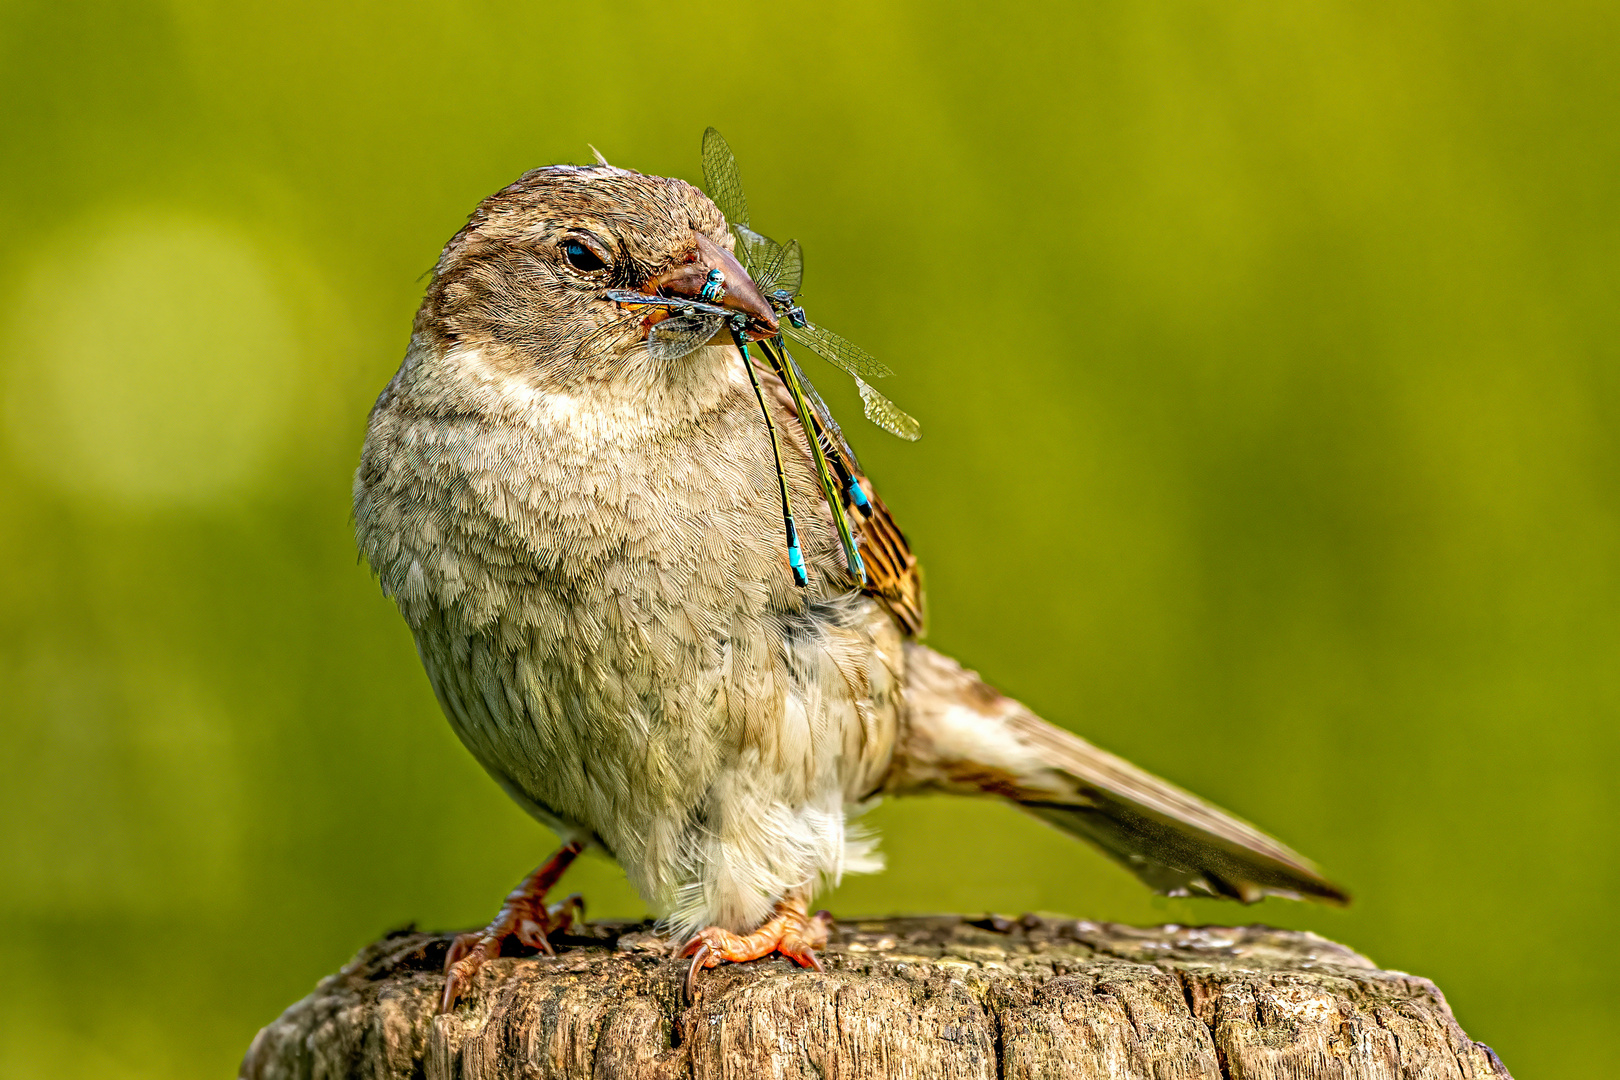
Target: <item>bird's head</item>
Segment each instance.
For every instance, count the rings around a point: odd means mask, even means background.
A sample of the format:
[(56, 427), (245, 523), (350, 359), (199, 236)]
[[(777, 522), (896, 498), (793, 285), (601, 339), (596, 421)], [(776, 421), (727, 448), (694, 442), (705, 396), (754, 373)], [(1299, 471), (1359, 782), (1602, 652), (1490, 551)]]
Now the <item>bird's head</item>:
[(642, 346), (650, 326), (666, 316), (664, 310), (623, 306), (603, 296), (610, 289), (698, 299), (713, 270), (722, 272), (725, 291), (720, 305), (747, 315), (750, 337), (776, 332), (776, 316), (732, 253), (733, 241), (722, 214), (702, 192), (686, 182), (609, 167), (560, 165), (536, 169), (483, 201), (443, 250), (415, 325), (416, 335), (447, 351), (461, 345), (477, 348), (508, 371), (546, 389), (630, 380), (651, 384), (669, 376)]

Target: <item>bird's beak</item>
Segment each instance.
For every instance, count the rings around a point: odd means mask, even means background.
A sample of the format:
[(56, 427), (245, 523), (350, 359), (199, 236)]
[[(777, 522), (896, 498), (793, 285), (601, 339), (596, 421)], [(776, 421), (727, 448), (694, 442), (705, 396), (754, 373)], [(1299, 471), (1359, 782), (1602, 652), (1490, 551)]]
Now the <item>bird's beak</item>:
[(695, 235), (697, 251), (691, 260), (654, 277), (643, 287), (648, 291), (700, 300), (711, 271), (718, 269), (722, 274), (723, 295), (717, 302), (719, 306), (747, 314), (751, 320), (746, 334), (752, 341), (773, 336), (778, 332), (778, 321), (775, 313), (734, 255), (700, 233)]

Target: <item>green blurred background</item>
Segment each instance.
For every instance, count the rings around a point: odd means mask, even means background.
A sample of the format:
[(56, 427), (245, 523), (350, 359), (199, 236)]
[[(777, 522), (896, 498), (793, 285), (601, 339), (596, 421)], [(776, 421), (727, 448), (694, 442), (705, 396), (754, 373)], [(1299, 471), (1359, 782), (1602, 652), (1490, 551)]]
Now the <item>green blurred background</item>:
[[(933, 642), (1056, 720), (1261, 823), (1318, 860), (1358, 895), (1351, 909), (1156, 900), (1102, 858), (1001, 806), (927, 801), (879, 809), (891, 871), (847, 883), (830, 901), (839, 912), (1043, 910), (1130, 921), (1262, 921), (1313, 929), (1441, 984), (1464, 1025), (1522, 1076), (1616, 1076), (1609, 928), (1615, 908), (1620, 632), (1617, 407), (1620, 8), (1592, 3), (878, 3), (730, 8), (648, 4), (8, 2), (0, 26), (0, 710), (0, 1076), (21, 1078), (226, 1077), (256, 1029), (385, 928), (480, 924), (553, 841), (482, 776), (440, 718), (402, 622), (356, 561), (348, 524), (350, 480), (369, 403), (399, 362), (426, 268), (478, 199), (535, 164), (590, 159), (697, 180), (700, 131), (716, 123), (737, 150), (759, 228), (806, 244), (813, 311), (902, 372), (883, 388), (925, 423), (924, 441), (901, 445), (864, 423), (842, 377), (820, 380), (929, 570)], [(600, 915), (641, 912), (616, 868), (596, 861), (575, 875)]]

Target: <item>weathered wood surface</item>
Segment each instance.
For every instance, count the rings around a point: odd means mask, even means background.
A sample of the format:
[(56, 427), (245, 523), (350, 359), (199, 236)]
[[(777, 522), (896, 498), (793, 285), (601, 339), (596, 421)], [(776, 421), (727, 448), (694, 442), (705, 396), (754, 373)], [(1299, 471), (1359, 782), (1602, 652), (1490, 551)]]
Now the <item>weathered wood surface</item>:
[(1355, 952), (1311, 934), (1256, 927), (1148, 927), (1025, 918), (1016, 922), (937, 917), (838, 923), (819, 975), (775, 959), (708, 971), (691, 1006), (681, 999), (684, 967), (644, 925), (591, 924), (583, 937), (562, 938), (557, 958), (513, 957), (489, 963), (454, 1015), (434, 1016), (448, 936), (402, 932), (372, 945), (257, 1035), (241, 1068), (247, 1080), (344, 1080), (352, 1078), (583, 1080), (587, 1078), (864, 1080), (881, 1077), (1198, 1079), (1508, 1078), (1494, 1054), (1462, 1033), (1439, 990), (1426, 979), (1379, 969)]

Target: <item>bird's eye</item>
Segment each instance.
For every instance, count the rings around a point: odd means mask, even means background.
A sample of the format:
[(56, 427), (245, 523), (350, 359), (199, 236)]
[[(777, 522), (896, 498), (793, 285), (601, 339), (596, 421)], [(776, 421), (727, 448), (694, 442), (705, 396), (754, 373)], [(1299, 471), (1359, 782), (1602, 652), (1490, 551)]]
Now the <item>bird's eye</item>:
[(567, 239), (563, 244), (564, 255), (572, 267), (582, 272), (594, 272), (604, 269), (606, 264), (599, 256), (578, 239)]

